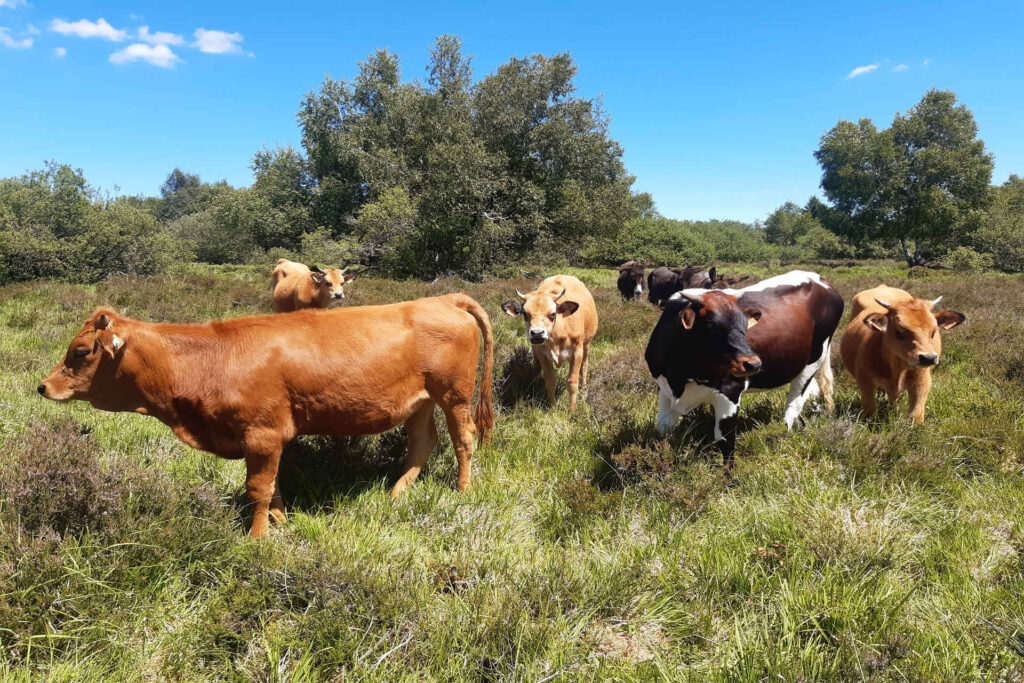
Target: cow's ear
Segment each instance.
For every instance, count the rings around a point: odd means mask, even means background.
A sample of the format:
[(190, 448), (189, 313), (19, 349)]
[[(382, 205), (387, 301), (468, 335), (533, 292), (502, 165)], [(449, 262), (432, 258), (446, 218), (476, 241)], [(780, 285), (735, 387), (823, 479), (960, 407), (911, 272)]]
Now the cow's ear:
[(688, 306), (680, 313), (680, 324), (684, 329), (689, 330), (693, 327), (696, 317), (696, 312), (692, 306)]
[(94, 351), (98, 348), (102, 350), (107, 356), (113, 359), (124, 346), (124, 339), (112, 331), (108, 329), (98, 331), (94, 345)]
[(325, 274), (319, 271), (312, 271), (311, 274), (311, 279), (315, 284), (320, 285), (325, 282)]
[(944, 330), (948, 330), (956, 327), (966, 321), (966, 316), (961, 313), (949, 310), (944, 310), (934, 315), (939, 326)]
[(749, 279), (751, 275), (745, 275), (743, 276), (734, 277), (730, 278), (727, 278), (727, 282), (732, 285), (738, 284)]
[(717, 272), (716, 267), (712, 267), (708, 270), (708, 275), (710, 279), (713, 283), (716, 279)]
[(504, 302), (501, 306), (502, 310), (509, 316), (516, 317), (522, 314), (522, 306), (520, 302), (512, 300)]
[(570, 316), (578, 310), (579, 304), (573, 301), (565, 301), (558, 304), (556, 312), (564, 317)]
[(762, 312), (755, 308), (747, 308), (743, 310), (747, 318), (748, 322), (747, 327), (749, 329), (756, 325), (762, 316)]
[(865, 325), (874, 329), (880, 332), (886, 332), (888, 319), (886, 314), (878, 313), (874, 313), (867, 316), (864, 321)]
[(350, 274), (346, 273), (343, 277), (345, 283), (348, 283), (354, 280), (356, 276), (354, 274)]

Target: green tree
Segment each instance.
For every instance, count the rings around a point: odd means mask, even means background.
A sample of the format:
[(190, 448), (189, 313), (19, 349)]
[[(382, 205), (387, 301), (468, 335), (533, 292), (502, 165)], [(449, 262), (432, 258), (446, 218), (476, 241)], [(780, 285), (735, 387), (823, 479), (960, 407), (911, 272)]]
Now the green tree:
[(787, 248), (795, 258), (836, 258), (850, 255), (850, 251), (843, 243), (838, 236), (827, 230), (808, 208), (801, 207), (791, 202), (786, 202), (768, 216), (764, 223), (764, 237), (767, 242)]
[(992, 255), (995, 267), (1009, 272), (1024, 272), (1024, 178), (1012, 174), (1003, 185), (993, 188), (993, 198), (986, 217), (981, 228), (974, 234), (975, 248)]
[(205, 210), (218, 195), (232, 191), (231, 186), (225, 181), (211, 184), (203, 181), (198, 175), (184, 172), (176, 167), (165, 180), (160, 189), (161, 198), (156, 211), (157, 218), (163, 221), (173, 221), (185, 215)]
[(847, 219), (837, 225), (850, 239), (899, 243), (909, 266), (923, 265), (953, 246), (966, 242), (981, 223), (988, 200), (993, 161), (980, 138), (972, 113), (963, 105), (956, 105), (956, 95), (949, 91), (930, 90), (907, 114), (897, 114), (890, 128), (880, 132), (868, 118), (855, 123), (842, 120), (825, 135), (814, 154), (823, 171), (821, 185), (832, 206)]

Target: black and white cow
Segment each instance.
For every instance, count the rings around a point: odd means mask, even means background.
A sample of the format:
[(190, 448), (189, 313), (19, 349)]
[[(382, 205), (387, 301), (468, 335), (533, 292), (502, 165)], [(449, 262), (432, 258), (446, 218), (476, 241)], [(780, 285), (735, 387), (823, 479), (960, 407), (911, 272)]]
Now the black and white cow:
[(784, 419), (789, 429), (794, 425), (808, 399), (821, 392), (827, 409), (833, 409), (833, 377), (830, 360), (831, 342), (844, 308), (842, 296), (815, 272), (793, 271), (738, 290), (685, 289), (670, 298), (652, 334), (644, 356), (659, 389), (658, 431), (664, 436), (675, 424), (678, 415), (684, 415), (700, 404), (711, 403), (715, 412), (715, 435), (727, 464), (732, 462), (735, 441), (736, 419), (741, 396), (748, 389), (771, 389), (790, 384)]

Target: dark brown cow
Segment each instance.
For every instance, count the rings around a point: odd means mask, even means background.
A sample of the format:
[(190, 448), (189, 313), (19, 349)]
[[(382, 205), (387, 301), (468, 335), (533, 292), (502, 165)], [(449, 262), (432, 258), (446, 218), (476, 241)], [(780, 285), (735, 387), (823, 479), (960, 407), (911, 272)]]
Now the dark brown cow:
[(688, 266), (684, 268), (662, 266), (653, 270), (648, 277), (648, 297), (650, 302), (658, 306), (664, 306), (665, 302), (674, 294), (683, 289), (709, 286), (713, 280), (714, 267), (710, 272), (701, 267)]
[(831, 342), (845, 305), (839, 293), (815, 273), (794, 271), (740, 290), (685, 289), (671, 297), (650, 338), (644, 357), (659, 388), (658, 432), (665, 434), (674, 426), (678, 415), (684, 415), (699, 404), (712, 403), (716, 414), (715, 435), (727, 464), (732, 462), (735, 439), (736, 418), (741, 396), (746, 389), (769, 389), (789, 385), (785, 417), (787, 428), (792, 428), (809, 398), (821, 392), (827, 409), (833, 409), (833, 378), (830, 361)]
[(909, 414), (916, 423), (924, 423), (926, 401), (930, 391), (934, 367), (939, 363), (942, 346), (941, 331), (955, 328), (967, 319), (962, 313), (946, 310), (933, 313), (933, 308), (940, 303), (942, 296), (934, 300), (916, 299), (904, 290), (880, 285), (873, 289), (860, 292), (853, 299), (852, 316), (841, 342), (841, 350), (844, 366), (856, 378), (861, 394), (862, 413), (869, 418), (876, 412), (875, 392), (882, 389), (894, 403), (905, 390), (909, 393)]
[(619, 276), (617, 282), (618, 289), (623, 298), (628, 301), (642, 296), (644, 287), (644, 270), (653, 263), (649, 261), (645, 263), (639, 261), (631, 260), (618, 266)]
[[(492, 332), (486, 312), (468, 295), (461, 293), (389, 305), (301, 311), (285, 315), (264, 315), (198, 324), (149, 323), (122, 317), (110, 309), (98, 308), (71, 342), (65, 356), (37, 388), (43, 397), (57, 401), (84, 400), (101, 410), (147, 414), (168, 425), (185, 444), (227, 458), (245, 460), (247, 497), (255, 507), (251, 535), (258, 538), (268, 531), (268, 512), (278, 523), (286, 520), (277, 482), (278, 464), (285, 444), (299, 434), (350, 436), (376, 434), (404, 423), (409, 437), (405, 471), (391, 492), (396, 496), (416, 479), (439, 438), (434, 421), (435, 404), (443, 410), (459, 464), (458, 490), (468, 490), (474, 434), (482, 441), (493, 427), (491, 383), (493, 360)], [(475, 416), (471, 406), (482, 334), (485, 358)]]

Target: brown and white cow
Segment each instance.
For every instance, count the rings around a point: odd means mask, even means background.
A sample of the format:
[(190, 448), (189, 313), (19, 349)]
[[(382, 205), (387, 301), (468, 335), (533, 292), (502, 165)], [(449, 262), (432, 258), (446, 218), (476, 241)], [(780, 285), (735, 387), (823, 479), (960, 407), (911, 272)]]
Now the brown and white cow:
[(712, 403), (715, 413), (715, 435), (727, 464), (732, 462), (737, 418), (741, 395), (748, 389), (770, 389), (789, 384), (784, 418), (788, 429), (793, 427), (808, 399), (821, 392), (827, 409), (833, 409), (833, 378), (830, 361), (831, 342), (843, 312), (843, 299), (835, 289), (813, 272), (793, 271), (739, 290), (685, 289), (670, 298), (650, 338), (644, 357), (659, 389), (658, 431), (664, 435), (675, 425), (677, 418), (701, 404)]
[(323, 270), (316, 266), (311, 267), (281, 258), (278, 262), (272, 274), (273, 282), (273, 299), (276, 312), (289, 312), (297, 310), (316, 308), (327, 308), (332, 300), (345, 298), (344, 285), (354, 280), (355, 275), (346, 272), (348, 268), (342, 269), (334, 268)]
[(909, 415), (918, 423), (924, 422), (926, 400), (930, 391), (933, 371), (940, 358), (942, 343), (940, 331), (955, 328), (967, 319), (962, 313), (948, 310), (933, 313), (933, 308), (941, 302), (941, 296), (934, 300), (917, 299), (904, 290), (881, 285), (858, 293), (853, 299), (852, 316), (841, 342), (840, 350), (845, 368), (856, 378), (861, 395), (862, 412), (868, 418), (876, 413), (876, 392), (882, 389), (894, 403), (905, 390), (909, 395)]
[[(286, 316), (263, 315), (197, 324), (150, 323), (124, 317), (107, 308), (97, 309), (72, 340), (64, 357), (38, 387), (40, 395), (56, 401), (85, 400), (100, 410), (146, 414), (166, 423), (185, 444), (229, 459), (245, 459), (247, 495), (255, 510), (250, 535), (260, 537), (268, 530), (268, 511), (278, 523), (286, 520), (277, 482), (278, 465), (284, 445), (297, 435), (359, 436), (379, 433), (404, 423), (409, 441), (405, 470), (391, 492), (395, 497), (416, 479), (438, 440), (433, 411), (438, 404), (445, 415), (459, 465), (458, 490), (468, 490), (474, 436), (482, 441), (493, 427), (492, 391), (493, 341), (488, 316), (481, 306), (466, 294), (460, 293), (390, 305), (302, 311)], [(482, 334), (484, 357), (480, 393), (475, 413), (471, 408)]]
[(573, 275), (555, 275), (542, 281), (535, 290), (527, 294), (515, 291), (522, 301), (506, 301), (501, 308), (512, 317), (523, 316), (534, 355), (541, 367), (549, 403), (553, 407), (555, 396), (555, 367), (569, 361), (568, 386), (571, 410), (576, 410), (578, 389), (581, 378), (584, 391), (587, 385), (589, 346), (598, 329), (598, 318), (595, 303), (587, 287)]

